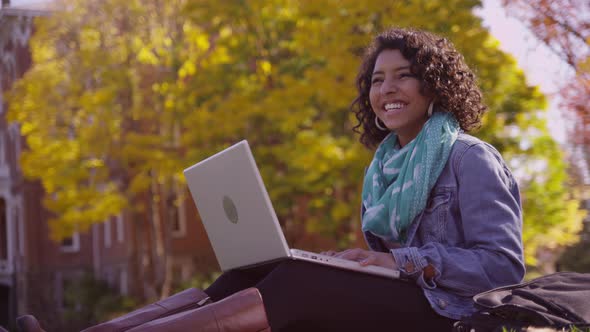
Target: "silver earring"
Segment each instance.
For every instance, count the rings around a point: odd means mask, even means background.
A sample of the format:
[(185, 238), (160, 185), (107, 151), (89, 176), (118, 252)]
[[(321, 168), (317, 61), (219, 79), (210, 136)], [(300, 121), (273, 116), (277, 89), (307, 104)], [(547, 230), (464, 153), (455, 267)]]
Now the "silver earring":
[(387, 128), (382, 126), (379, 122), (379, 119), (376, 115), (375, 118), (375, 124), (378, 129), (382, 131), (388, 131), (388, 129)]
[(431, 103), (429, 105), (427, 113), (428, 117), (431, 117), (433, 113), (434, 101), (431, 101)]

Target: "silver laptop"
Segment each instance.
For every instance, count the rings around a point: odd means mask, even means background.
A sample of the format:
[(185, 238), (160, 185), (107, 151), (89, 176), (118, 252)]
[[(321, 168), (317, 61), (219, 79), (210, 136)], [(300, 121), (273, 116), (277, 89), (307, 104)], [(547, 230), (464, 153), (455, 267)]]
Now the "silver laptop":
[(376, 266), (362, 266), (357, 262), (295, 249), (289, 249), (247, 141), (244, 140), (184, 170), (184, 174), (194, 201), (199, 212), (219, 264), (223, 271), (253, 266), (284, 259), (296, 259), (395, 279), (399, 277), (399, 271)]

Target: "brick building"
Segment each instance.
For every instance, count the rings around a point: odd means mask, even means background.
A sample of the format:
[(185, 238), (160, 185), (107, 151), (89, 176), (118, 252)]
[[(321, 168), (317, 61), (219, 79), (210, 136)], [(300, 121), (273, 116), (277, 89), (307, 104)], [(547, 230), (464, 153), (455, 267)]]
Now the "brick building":
[[(215, 259), (194, 205), (190, 199), (177, 206), (170, 202), (155, 204), (149, 199), (150, 212), (144, 218), (157, 219), (163, 228), (166, 239), (166, 261), (158, 261), (155, 252), (162, 249), (154, 246), (154, 233), (145, 227), (131, 227), (139, 222), (126, 211), (92, 227), (88, 232), (75, 234), (61, 243), (55, 243), (49, 238), (48, 213), (42, 206), (43, 189), (40, 183), (26, 180), (19, 167), (18, 160), (25, 143), (20, 133), (18, 124), (7, 122), (5, 113), (9, 107), (3, 97), (15, 81), (21, 77), (32, 64), (28, 44), (34, 29), (35, 21), (50, 13), (46, 8), (35, 6), (17, 6), (3, 0), (0, 16), (0, 256), (0, 326), (13, 326), (14, 318), (25, 313), (34, 313), (49, 330), (59, 329), (64, 299), (64, 288), (69, 281), (78, 278), (85, 273), (91, 273), (96, 278), (105, 280), (122, 294), (128, 294), (142, 276), (143, 271), (133, 270), (133, 262), (156, 257), (156, 282), (161, 285), (165, 277), (164, 271), (171, 271), (173, 280), (186, 280), (199, 271), (209, 271), (216, 268)], [(131, 243), (141, 244), (133, 249)], [(143, 289), (145, 295), (155, 295), (150, 293)]]

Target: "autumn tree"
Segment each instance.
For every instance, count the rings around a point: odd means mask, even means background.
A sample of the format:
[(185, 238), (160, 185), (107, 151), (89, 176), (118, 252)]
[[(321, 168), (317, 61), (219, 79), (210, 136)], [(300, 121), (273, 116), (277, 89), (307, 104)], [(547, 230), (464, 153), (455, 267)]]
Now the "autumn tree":
[(563, 61), (568, 66), (573, 74), (565, 81), (560, 84), (559, 96), (563, 107), (569, 114), (574, 123), (574, 127), (570, 135), (571, 142), (576, 145), (574, 158), (586, 158), (586, 168), (590, 160), (590, 152), (588, 148), (590, 144), (590, 9), (590, 3), (582, 0), (561, 0), (557, 1), (537, 0), (503, 0), (502, 3), (510, 15), (517, 17), (526, 25), (533, 34)]
[(564, 108), (569, 114), (574, 123), (574, 127), (570, 135), (571, 142), (575, 145), (575, 158), (583, 157), (589, 162), (590, 129), (590, 3), (582, 0), (561, 0), (557, 1), (537, 0), (502, 0), (503, 4), (509, 14), (521, 20), (537, 38), (559, 57), (569, 68), (572, 74), (561, 85), (558, 95)]
[[(452, 39), (478, 74), (490, 110), (478, 135), (498, 146), (522, 180), (525, 215), (525, 240), (528, 262), (534, 265), (536, 248), (550, 241), (568, 242), (573, 229), (579, 226), (577, 203), (566, 196), (564, 165), (558, 147), (548, 136), (546, 123), (538, 117), (546, 102), (538, 89), (527, 85), (523, 74), (512, 58), (502, 52), (471, 10), (479, 3), (471, 0), (386, 2), (380, 1), (256, 1), (110, 0), (98, 2), (69, 0), (67, 8), (40, 22), (32, 43), (34, 66), (14, 88), (9, 109), (11, 120), (20, 122), (29, 147), (21, 162), (27, 177), (41, 180), (47, 193), (45, 204), (56, 215), (51, 224), (55, 239), (85, 228), (125, 209), (132, 212), (135, 240), (136, 279), (141, 272), (154, 289), (166, 284), (154, 271), (165, 266), (167, 239), (157, 230), (168, 226), (150, 211), (172, 193), (174, 185), (183, 187), (182, 169), (243, 138), (249, 140), (273, 202), (290, 243), (308, 249), (326, 249), (327, 244), (341, 248), (362, 242), (358, 237), (360, 192), (363, 170), (372, 154), (360, 145), (351, 130), (355, 122), (348, 108), (355, 95), (354, 80), (362, 51), (374, 34), (392, 25), (424, 28)], [(153, 262), (142, 271), (139, 261)], [(146, 233), (153, 243), (141, 241)]]
[[(165, 266), (166, 251), (161, 222), (152, 211), (165, 188), (170, 189), (177, 169), (169, 171), (169, 161), (178, 158), (180, 147), (175, 130), (175, 114), (169, 111), (169, 101), (153, 90), (178, 80), (182, 63), (178, 53), (185, 50), (181, 40), (190, 43), (194, 56), (207, 51), (207, 38), (199, 34), (199, 28), (175, 19), (181, 12), (183, 1), (113, 1), (100, 3), (73, 1), (62, 11), (57, 11), (50, 18), (39, 20), (36, 33), (30, 42), (35, 63), (23, 80), (17, 83), (11, 103), (12, 115), (21, 125), (22, 134), (27, 138), (28, 151), (24, 153), (21, 162), (24, 173), (29, 178), (41, 180), (46, 193), (44, 204), (55, 216), (50, 220), (53, 238), (58, 239), (76, 230), (85, 231), (92, 224), (101, 222), (125, 209), (131, 222), (130, 232), (133, 294), (152, 296), (156, 294), (157, 272)], [(143, 290), (139, 280), (145, 280), (148, 287)]]
[(535, 0), (502, 0), (503, 4), (509, 14), (521, 20), (537, 38), (553, 52), (569, 67), (571, 74), (564, 81), (559, 83), (560, 88), (556, 95), (560, 100), (561, 105), (566, 112), (565, 116), (573, 122), (573, 127), (569, 134), (569, 157), (572, 163), (570, 174), (579, 180), (572, 183), (571, 188), (576, 191), (582, 191), (587, 190), (582, 186), (587, 182), (586, 175), (590, 161), (590, 18), (590, 3), (582, 0), (561, 0), (557, 1)]

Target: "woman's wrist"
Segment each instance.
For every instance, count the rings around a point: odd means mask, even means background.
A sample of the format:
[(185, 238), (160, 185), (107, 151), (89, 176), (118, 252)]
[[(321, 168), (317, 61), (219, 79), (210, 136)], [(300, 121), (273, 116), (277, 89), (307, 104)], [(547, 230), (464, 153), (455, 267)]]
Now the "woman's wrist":
[(435, 276), (436, 273), (435, 270), (434, 266), (430, 264), (428, 264), (423, 270), (424, 279), (428, 281), (432, 280)]

